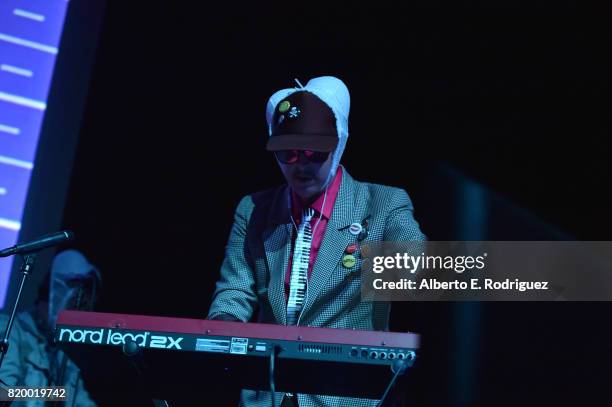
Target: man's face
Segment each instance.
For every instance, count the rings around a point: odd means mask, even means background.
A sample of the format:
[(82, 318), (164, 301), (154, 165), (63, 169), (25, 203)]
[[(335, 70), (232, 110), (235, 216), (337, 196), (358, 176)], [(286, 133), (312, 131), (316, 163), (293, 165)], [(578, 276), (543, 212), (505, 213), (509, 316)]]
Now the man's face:
[(322, 193), (325, 186), (325, 182), (331, 170), (333, 158), (333, 154), (329, 153), (327, 159), (321, 163), (313, 162), (308, 159), (303, 152), (300, 152), (298, 160), (292, 164), (287, 164), (277, 161), (288, 184), (297, 195), (305, 202), (309, 203)]
[(49, 309), (49, 316), (50, 322), (53, 327), (60, 312), (64, 310), (84, 310), (88, 311), (92, 310), (97, 294), (96, 282), (94, 278), (89, 278), (71, 279), (65, 280), (60, 278), (56, 278), (51, 280), (51, 287)]

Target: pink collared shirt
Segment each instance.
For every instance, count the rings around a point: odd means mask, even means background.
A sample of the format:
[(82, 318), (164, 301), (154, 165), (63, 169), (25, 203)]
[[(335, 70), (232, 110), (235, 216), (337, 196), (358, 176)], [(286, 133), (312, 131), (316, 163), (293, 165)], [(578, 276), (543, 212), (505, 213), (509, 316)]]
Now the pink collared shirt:
[[(331, 217), (333, 209), (340, 187), (342, 179), (342, 167), (339, 166), (337, 171), (327, 190), (327, 198), (322, 193), (309, 207), (315, 210), (315, 216), (311, 219), (311, 224), (313, 228), (317, 225), (312, 238), (309, 262), (308, 271), (308, 278), (311, 277), (313, 268), (321, 245), (328, 222)], [(291, 201), (292, 215), (296, 225), (299, 226), (303, 209), (301, 202), (297, 196), (292, 190), (291, 195)], [(285, 278), (285, 294), (287, 300), (290, 290), (290, 281), (295, 243), (296, 235), (295, 230), (293, 234), (292, 246)], [(325, 201), (325, 207), (322, 209), (323, 201)], [(319, 214), (322, 215), (319, 222)]]

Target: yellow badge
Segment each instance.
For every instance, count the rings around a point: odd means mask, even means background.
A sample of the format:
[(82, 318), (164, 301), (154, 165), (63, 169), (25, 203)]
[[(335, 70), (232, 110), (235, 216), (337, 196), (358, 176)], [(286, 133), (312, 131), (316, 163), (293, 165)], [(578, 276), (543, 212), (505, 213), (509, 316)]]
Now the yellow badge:
[(353, 267), (356, 263), (356, 259), (354, 255), (350, 254), (347, 254), (342, 257), (342, 263), (345, 268), (349, 268)]
[(279, 107), (279, 111), (280, 113), (284, 113), (288, 111), (290, 109), (291, 105), (289, 101), (284, 101), (280, 103)]

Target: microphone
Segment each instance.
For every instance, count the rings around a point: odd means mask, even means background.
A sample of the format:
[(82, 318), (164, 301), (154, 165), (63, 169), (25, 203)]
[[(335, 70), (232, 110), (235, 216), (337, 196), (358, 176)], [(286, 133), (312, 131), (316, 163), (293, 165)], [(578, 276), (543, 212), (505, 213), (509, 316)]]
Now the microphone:
[(0, 257), (5, 257), (17, 254), (26, 254), (54, 246), (70, 240), (74, 238), (74, 233), (70, 231), (61, 231), (41, 237), (35, 240), (29, 242), (16, 245), (12, 247), (0, 250)]

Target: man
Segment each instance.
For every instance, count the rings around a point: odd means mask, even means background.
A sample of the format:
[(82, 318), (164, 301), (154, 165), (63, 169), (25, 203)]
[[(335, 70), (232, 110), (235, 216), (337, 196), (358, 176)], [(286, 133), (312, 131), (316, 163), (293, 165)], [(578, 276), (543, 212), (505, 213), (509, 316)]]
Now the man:
[[(100, 274), (79, 251), (65, 250), (54, 257), (49, 277), (41, 287), (35, 307), (17, 314), (9, 339), (9, 349), (0, 370), (0, 379), (9, 386), (26, 386), (33, 387), (66, 386), (67, 395), (66, 406), (77, 406), (94, 407), (95, 403), (91, 399), (85, 387), (78, 367), (54, 344), (53, 334), (58, 314), (65, 309), (91, 310), (100, 287)], [(45, 406), (44, 401), (27, 401), (25, 405), (29, 407)], [(9, 316), (4, 315), (0, 317), (0, 330), (5, 328)]]
[[(239, 202), (208, 318), (248, 322), (255, 316), (258, 322), (279, 324), (371, 330), (382, 330), (388, 328), (389, 304), (360, 301), (360, 245), (368, 242), (425, 240), (413, 215), (413, 206), (407, 193), (401, 189), (355, 181), (339, 163), (348, 138), (349, 92), (343, 82), (333, 76), (311, 79), (305, 87), (281, 90), (272, 95), (267, 104), (267, 119), (269, 130), (267, 150), (273, 152), (288, 185), (246, 196)], [(275, 405), (324, 406), (373, 406), (377, 401), (361, 399), (298, 394), (297, 396), (275, 393)], [(270, 392), (242, 390), (241, 404), (247, 406), (271, 406)]]

